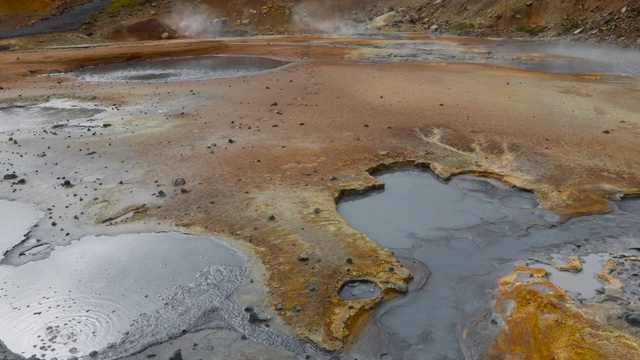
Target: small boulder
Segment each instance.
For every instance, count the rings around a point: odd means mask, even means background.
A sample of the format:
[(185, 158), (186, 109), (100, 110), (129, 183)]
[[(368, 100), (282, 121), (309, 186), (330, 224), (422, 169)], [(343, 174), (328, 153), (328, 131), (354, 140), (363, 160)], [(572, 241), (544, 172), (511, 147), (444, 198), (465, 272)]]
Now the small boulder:
[(186, 184), (186, 180), (183, 178), (177, 178), (173, 180), (173, 186), (184, 186)]

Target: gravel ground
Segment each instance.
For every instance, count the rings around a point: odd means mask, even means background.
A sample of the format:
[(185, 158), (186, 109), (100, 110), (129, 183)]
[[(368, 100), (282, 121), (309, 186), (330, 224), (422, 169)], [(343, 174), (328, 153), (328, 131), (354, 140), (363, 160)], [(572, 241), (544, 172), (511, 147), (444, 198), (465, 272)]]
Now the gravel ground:
[(99, 11), (106, 7), (110, 2), (106, 0), (94, 0), (94, 1), (74, 7), (56, 16), (37, 22), (32, 25), (27, 26), (11, 30), (0, 32), (0, 39), (55, 32), (74, 30), (79, 28), (84, 20), (88, 18), (90, 15)]

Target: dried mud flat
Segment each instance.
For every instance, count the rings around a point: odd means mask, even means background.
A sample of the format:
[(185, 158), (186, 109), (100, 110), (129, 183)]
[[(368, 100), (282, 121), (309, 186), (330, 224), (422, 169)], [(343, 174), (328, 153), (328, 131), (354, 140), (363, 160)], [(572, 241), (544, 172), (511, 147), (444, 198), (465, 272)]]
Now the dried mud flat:
[[(596, 74), (548, 74), (488, 64), (436, 62), (361, 62), (387, 50), (362, 46), (377, 39), (334, 39), (299, 37), (275, 37), (220, 41), (194, 40), (0, 53), (0, 101), (4, 106), (27, 105), (58, 99), (101, 106), (105, 111), (86, 124), (5, 131), (0, 142), (3, 172), (18, 176), (0, 183), (3, 199), (34, 203), (47, 212), (46, 221), (32, 231), (32, 237), (46, 238), (52, 246), (69, 244), (87, 234), (177, 230), (194, 234), (220, 234), (255, 258), (256, 281), (265, 287), (264, 305), (296, 336), (328, 350), (342, 350), (347, 339), (361, 328), (374, 306), (406, 289), (411, 276), (390, 251), (350, 227), (336, 210), (336, 200), (342, 195), (362, 192), (382, 186), (369, 172), (379, 167), (424, 164), (444, 178), (463, 173), (493, 177), (536, 194), (542, 207), (564, 218), (610, 211), (608, 201), (640, 193), (640, 103), (640, 85), (634, 79)], [(256, 55), (293, 62), (283, 67), (251, 75), (192, 81), (90, 83), (59, 74), (41, 77), (33, 75), (74, 70), (84, 66), (143, 59), (203, 54)], [(371, 282), (383, 290), (378, 297), (346, 301), (338, 297), (343, 285), (357, 280)], [(17, 256), (26, 249), (18, 245), (3, 259), (17, 265), (49, 256), (47, 250), (26, 256)], [(434, 42), (463, 44), (473, 50), (487, 40), (451, 39)]]

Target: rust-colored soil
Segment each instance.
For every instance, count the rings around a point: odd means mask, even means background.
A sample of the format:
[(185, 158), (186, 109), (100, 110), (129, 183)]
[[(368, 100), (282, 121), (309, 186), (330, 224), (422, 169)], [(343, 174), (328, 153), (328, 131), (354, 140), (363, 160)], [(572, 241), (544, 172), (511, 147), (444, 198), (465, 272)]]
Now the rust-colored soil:
[(496, 311), (506, 318), (506, 324), (488, 354), (488, 359), (577, 359), (636, 359), (640, 357), (640, 341), (635, 337), (615, 329), (600, 321), (589, 317), (589, 309), (581, 309), (575, 306), (564, 291), (548, 281), (544, 269), (520, 267), (498, 281), (499, 298), (496, 305)]

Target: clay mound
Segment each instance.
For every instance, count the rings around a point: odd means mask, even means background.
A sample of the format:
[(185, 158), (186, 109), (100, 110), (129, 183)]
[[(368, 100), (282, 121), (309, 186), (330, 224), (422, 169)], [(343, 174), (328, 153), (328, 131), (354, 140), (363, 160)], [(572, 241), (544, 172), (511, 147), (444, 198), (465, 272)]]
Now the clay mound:
[(156, 40), (160, 39), (175, 38), (177, 37), (177, 32), (169, 25), (157, 18), (149, 18), (141, 21), (134, 22), (124, 26), (118, 26), (115, 28), (107, 31), (105, 38), (116, 41)]

